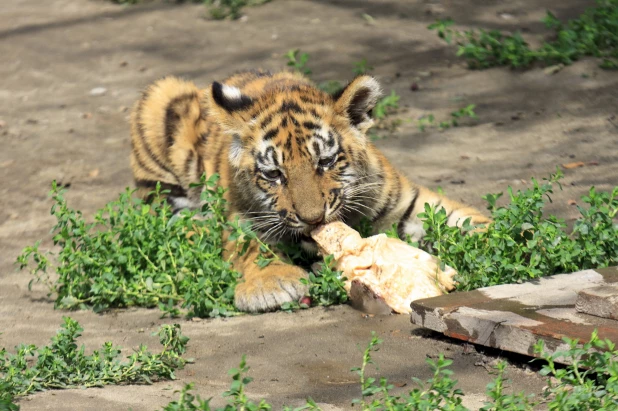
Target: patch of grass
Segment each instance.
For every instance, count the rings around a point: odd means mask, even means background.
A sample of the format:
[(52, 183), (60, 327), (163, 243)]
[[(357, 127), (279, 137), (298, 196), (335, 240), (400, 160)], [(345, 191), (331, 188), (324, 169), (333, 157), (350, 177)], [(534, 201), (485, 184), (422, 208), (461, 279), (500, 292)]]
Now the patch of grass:
[(554, 30), (554, 38), (537, 49), (532, 49), (518, 32), (511, 35), (504, 34), (496, 30), (470, 30), (462, 32), (450, 28), (454, 22), (450, 19), (440, 20), (432, 24), (427, 28), (437, 31), (438, 35), (450, 44), (454, 41), (458, 46), (457, 55), (465, 58), (470, 68), (481, 69), (497, 66), (508, 66), (512, 68), (526, 68), (535, 63), (547, 66), (557, 64), (569, 64), (585, 56), (591, 56), (601, 59), (600, 67), (608, 69), (618, 69), (618, 0), (597, 0), (597, 6), (586, 10), (579, 18), (563, 23), (549, 12), (543, 20), (547, 27)]
[(362, 59), (361, 61), (354, 63), (354, 67), (353, 72), (356, 75), (362, 75), (367, 74), (374, 69), (373, 67), (369, 65), (366, 59)]
[(426, 235), (421, 247), (440, 258), (441, 262), (457, 269), (458, 290), (468, 290), (500, 284), (517, 283), (540, 277), (592, 268), (598, 268), (618, 264), (618, 225), (615, 220), (618, 213), (618, 186), (611, 192), (598, 192), (593, 188), (581, 199), (588, 207), (577, 206), (581, 216), (575, 221), (573, 232), (569, 234), (565, 221), (543, 213), (546, 201), (550, 201), (555, 185), (559, 185), (562, 174), (560, 170), (541, 183), (532, 178), (532, 188), (515, 192), (509, 187), (508, 192), (510, 203), (504, 206), (498, 206), (497, 201), (503, 193), (485, 195), (493, 221), (483, 232), (469, 232), (475, 230), (465, 221), (463, 230), (447, 225), (448, 216), (442, 207), (438, 209), (425, 204), (425, 212), (420, 216), (424, 221)]
[[(21, 269), (25, 268), (31, 261), (35, 262), (33, 273), (36, 279), (44, 283), (56, 298), (55, 307), (67, 309), (92, 307), (96, 312), (113, 307), (160, 307), (166, 314), (179, 315), (179, 307), (186, 310), (188, 315), (201, 317), (234, 315), (235, 311), (233, 303), (234, 290), (239, 275), (222, 256), (224, 230), (231, 230), (237, 238), (245, 231), (237, 222), (227, 222), (225, 218), (225, 202), (222, 188), (216, 186), (217, 175), (201, 182), (208, 187), (203, 193), (204, 207), (201, 211), (184, 211), (174, 216), (170, 206), (159, 198), (160, 191), (153, 193), (153, 204), (146, 204), (132, 197), (132, 192), (128, 189), (116, 200), (97, 212), (92, 223), (87, 223), (80, 212), (69, 208), (62, 189), (53, 183), (50, 194), (54, 202), (51, 211), (58, 221), (53, 228), (53, 243), (61, 249), (56, 257), (59, 263), (55, 268), (58, 278), (54, 280), (47, 273), (53, 262), (35, 246), (26, 248), (18, 260)], [(199, 220), (193, 219), (198, 214), (204, 217)]]
[[(457, 110), (451, 113), (451, 118), (448, 120), (440, 121), (437, 125), (440, 130), (444, 130), (453, 127), (458, 127), (460, 120), (464, 118), (479, 119), (474, 110), (476, 106), (473, 103), (467, 106)], [(435, 121), (435, 117), (433, 114), (429, 114), (429, 115), (421, 117), (417, 122), (418, 129), (421, 131), (425, 131), (428, 127), (432, 127), (436, 125)]]
[[(595, 330), (589, 342), (582, 345), (577, 340), (563, 339), (570, 346), (567, 350), (550, 354), (545, 351), (542, 341), (535, 345), (535, 353), (547, 363), (542, 367), (541, 374), (547, 376), (546, 388), (539, 399), (524, 393), (510, 393), (509, 382), (506, 378), (506, 363), (500, 360), (494, 368), (496, 378), (486, 386), (486, 394), (489, 399), (480, 410), (486, 411), (529, 410), (541, 408), (552, 410), (614, 410), (618, 405), (618, 365), (616, 361), (618, 353), (610, 340), (600, 340)], [(426, 382), (412, 377), (416, 387), (402, 396), (393, 392), (395, 387), (384, 377), (378, 379), (368, 376), (368, 367), (373, 364), (372, 353), (376, 352), (382, 342), (375, 333), (364, 352), (361, 366), (352, 369), (359, 377), (361, 397), (352, 403), (363, 411), (392, 410), (451, 410), (464, 411), (469, 410), (462, 405), (464, 392), (457, 387), (458, 382), (453, 377), (453, 373), (449, 368), (454, 362), (441, 354), (437, 360), (428, 358), (426, 362), (434, 374)], [(273, 407), (263, 399), (257, 403), (249, 400), (245, 393), (246, 386), (253, 380), (245, 375), (249, 369), (243, 356), (239, 368), (229, 371), (233, 381), (230, 389), (223, 394), (228, 400), (228, 406), (216, 410), (226, 411), (239, 410), (269, 410)], [(210, 402), (192, 394), (193, 384), (187, 384), (180, 393), (179, 399), (168, 404), (163, 411), (211, 411)], [(305, 405), (294, 410), (320, 410), (315, 401), (309, 399)], [(566, 367), (556, 367), (555, 360), (560, 357), (567, 359), (572, 364)], [(292, 410), (288, 406), (283, 410)]]
[(373, 117), (378, 120), (382, 120), (389, 114), (393, 111), (399, 108), (399, 104), (400, 96), (392, 89), (390, 94), (380, 99), (373, 110)]
[(174, 370), (183, 368), (186, 363), (192, 361), (181, 357), (186, 351), (188, 338), (182, 335), (179, 324), (162, 326), (157, 333), (162, 347), (161, 353), (151, 354), (143, 344), (123, 362), (120, 358), (120, 349), (109, 342), (104, 343), (100, 350), (96, 350), (90, 355), (85, 355), (85, 346), (78, 347), (76, 340), (80, 337), (83, 330), (78, 322), (68, 317), (64, 317), (64, 323), (49, 345), (39, 348), (31, 344), (22, 344), (15, 348), (16, 354), (9, 354), (6, 349), (0, 350), (0, 409), (18, 410), (17, 406), (13, 403), (14, 399), (39, 391), (58, 389), (98, 387), (115, 384), (150, 384), (154, 381), (175, 379)]
[[(80, 212), (70, 208), (64, 197), (64, 191), (54, 181), (50, 194), (54, 203), (51, 212), (58, 220), (52, 230), (54, 244), (61, 249), (57, 254), (40, 252), (38, 243), (25, 249), (17, 260), (21, 269), (31, 266), (34, 279), (46, 285), (50, 296), (55, 296), (55, 307), (64, 309), (91, 308), (96, 312), (115, 307), (159, 307), (165, 315), (177, 316), (182, 314), (200, 317), (232, 316), (238, 314), (234, 304), (234, 289), (241, 276), (223, 256), (223, 232), (230, 232), (230, 240), (237, 241), (237, 251), (242, 254), (251, 240), (258, 241), (262, 252), (256, 263), (262, 267), (277, 258), (270, 247), (260, 241), (250, 227), (226, 219), (225, 190), (217, 185), (218, 176), (214, 175), (198, 184), (206, 187), (202, 194), (204, 205), (201, 210), (190, 211), (186, 210), (174, 215), (169, 205), (159, 197), (163, 193), (158, 189), (153, 194), (153, 201), (150, 205), (132, 197), (129, 188), (115, 201), (111, 202), (96, 214), (92, 223), (87, 223)], [(312, 275), (311, 296), (316, 305), (327, 305), (342, 302), (340, 274), (326, 266)], [(298, 248), (289, 247), (282, 250), (297, 261), (301, 260), (302, 254)], [(49, 276), (52, 269), (58, 276)]]
[(378, 101), (372, 112), (372, 116), (376, 121), (374, 126), (369, 130), (368, 135), (374, 141), (385, 137), (378, 134), (379, 131), (386, 131), (391, 134), (396, 131), (403, 121), (402, 119), (390, 117), (399, 109), (399, 104), (400, 96), (392, 89), (390, 94), (383, 97)]
[(242, 16), (242, 9), (247, 6), (255, 6), (264, 4), (269, 2), (272, 0), (203, 0), (204, 4), (209, 8), (209, 12), (212, 18), (216, 20), (222, 20), (228, 18), (232, 20), (236, 20)]
[(284, 55), (287, 60), (287, 66), (292, 67), (294, 70), (307, 76), (308, 76), (313, 72), (307, 67), (307, 63), (309, 59), (309, 53), (301, 53), (299, 49), (291, 49)]

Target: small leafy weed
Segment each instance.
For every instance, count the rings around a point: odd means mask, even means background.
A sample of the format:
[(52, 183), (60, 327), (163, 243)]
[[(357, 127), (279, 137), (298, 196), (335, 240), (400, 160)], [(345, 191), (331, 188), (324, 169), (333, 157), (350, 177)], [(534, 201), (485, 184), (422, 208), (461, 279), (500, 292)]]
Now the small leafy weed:
[[(457, 127), (460, 125), (460, 121), (465, 118), (479, 119), (474, 110), (476, 106), (473, 103), (467, 106), (452, 112), (450, 120), (445, 120), (437, 122), (437, 127), (441, 130), (445, 130), (453, 127)], [(429, 114), (418, 119), (417, 126), (420, 131), (425, 131), (428, 127), (432, 127), (436, 125), (436, 120), (434, 114)]]
[(563, 23), (548, 11), (543, 21), (546, 26), (554, 31), (553, 40), (543, 43), (538, 49), (532, 49), (519, 32), (509, 35), (496, 30), (470, 30), (462, 32), (452, 29), (453, 19), (441, 19), (427, 27), (431, 30), (435, 30), (440, 38), (444, 39), (450, 45), (453, 41), (458, 47), (457, 55), (464, 58), (471, 69), (483, 69), (498, 66), (508, 66), (512, 68), (526, 68), (536, 63), (546, 66), (560, 64), (569, 64), (585, 56), (592, 56), (601, 60), (600, 67), (607, 69), (618, 69), (618, 61), (618, 0), (597, 0), (596, 7), (587, 9), (579, 18)]
[[(262, 242), (249, 226), (226, 218), (225, 190), (217, 184), (219, 176), (215, 175), (207, 180), (204, 176), (198, 186), (205, 186), (202, 196), (204, 205), (201, 210), (185, 211), (173, 215), (170, 206), (160, 196), (165, 193), (158, 188), (151, 195), (152, 201), (149, 205), (133, 197), (129, 188), (115, 201), (111, 202), (96, 214), (92, 223), (87, 223), (80, 212), (70, 208), (64, 197), (64, 190), (54, 182), (50, 193), (53, 203), (51, 211), (58, 221), (52, 230), (54, 244), (60, 248), (58, 254), (39, 251), (39, 242), (26, 248), (16, 260), (20, 268), (31, 267), (34, 277), (29, 286), (36, 281), (43, 283), (54, 297), (56, 308), (70, 309), (91, 308), (97, 312), (116, 307), (159, 307), (163, 314), (175, 317), (181, 315), (203, 317), (231, 316), (239, 314), (234, 306), (234, 290), (240, 276), (223, 256), (223, 237), (226, 232), (230, 241), (236, 241), (238, 253), (243, 254), (251, 240), (258, 242), (261, 252), (255, 263), (262, 267), (279, 258), (270, 247)], [(345, 302), (342, 276), (327, 264), (316, 273), (311, 273), (311, 297), (319, 306)], [(309, 258), (297, 247), (280, 244), (277, 248), (299, 264), (310, 265)], [(52, 267), (58, 276), (55, 280), (47, 273)]]
[(186, 346), (189, 339), (181, 334), (181, 330), (178, 324), (162, 326), (156, 334), (163, 348), (158, 354), (152, 354), (145, 345), (141, 346), (123, 362), (120, 358), (121, 350), (110, 342), (105, 342), (100, 350), (96, 350), (90, 355), (85, 355), (85, 346), (78, 347), (76, 340), (80, 337), (83, 330), (78, 322), (68, 317), (64, 317), (64, 323), (49, 345), (39, 348), (31, 344), (22, 344), (15, 348), (16, 354), (11, 354), (5, 349), (0, 350), (0, 409), (5, 405), (10, 410), (18, 410), (15, 404), (10, 405), (14, 399), (28, 395), (34, 392), (55, 389), (99, 387), (115, 384), (150, 384), (154, 381), (175, 379), (175, 370), (183, 368), (186, 363), (192, 361), (181, 357), (186, 351)]
[(362, 59), (361, 61), (354, 63), (354, 67), (353, 72), (356, 75), (363, 75), (368, 73), (374, 69), (373, 67), (368, 64), (366, 59)]
[(287, 62), (287, 66), (292, 67), (296, 71), (305, 75), (309, 75), (313, 72), (307, 67), (307, 63), (309, 59), (309, 53), (301, 53), (299, 49), (290, 49), (285, 55)]
[[(507, 363), (501, 360), (494, 368), (495, 379), (486, 386), (487, 399), (480, 411), (507, 411), (545, 409), (560, 411), (565, 410), (615, 410), (618, 403), (618, 352), (611, 341), (599, 339), (595, 330), (589, 342), (582, 345), (576, 340), (564, 339), (569, 349), (551, 354), (546, 351), (541, 340), (535, 346), (535, 352), (545, 363), (540, 374), (547, 377), (546, 388), (539, 399), (532, 394), (511, 393), (506, 375)], [(382, 341), (372, 331), (372, 338), (363, 353), (361, 366), (350, 369), (359, 376), (360, 398), (354, 400), (352, 405), (363, 411), (394, 410), (440, 410), (467, 411), (463, 404), (464, 394), (457, 386), (458, 382), (453, 378), (454, 372), (449, 368), (454, 361), (446, 358), (441, 353), (437, 359), (428, 358), (426, 362), (433, 374), (427, 381), (411, 378), (417, 387), (404, 394), (394, 394), (394, 386), (384, 376), (378, 379), (368, 375), (370, 365), (374, 364), (372, 354), (377, 352)], [(231, 388), (222, 395), (228, 398), (228, 405), (216, 411), (251, 410), (269, 410), (273, 407), (264, 400), (257, 402), (250, 401), (245, 394), (245, 387), (253, 380), (246, 376), (248, 369), (243, 355), (239, 368), (231, 370), (232, 380)], [(188, 384), (180, 391), (178, 400), (170, 402), (163, 411), (211, 411), (209, 402), (191, 394), (194, 384)], [(293, 410), (320, 410), (315, 401), (308, 399), (305, 405)], [(560, 356), (571, 365), (564, 367), (556, 367), (555, 360)], [(282, 407), (287, 411), (292, 411), (291, 407)]]
[(203, 0), (203, 2), (208, 8), (211, 17), (216, 20), (222, 20), (228, 18), (232, 20), (236, 20), (242, 16), (241, 10), (247, 6), (255, 6), (267, 3), (271, 0)]
[(508, 193), (510, 203), (504, 206), (498, 206), (497, 201), (503, 193), (485, 195), (493, 221), (481, 232), (473, 230), (468, 221), (463, 222), (463, 229), (447, 226), (447, 215), (443, 209), (425, 205), (425, 212), (418, 216), (423, 219), (426, 232), (421, 248), (439, 257), (441, 262), (457, 269), (458, 290), (468, 290), (500, 284), (519, 283), (544, 276), (618, 264), (618, 225), (615, 221), (618, 210), (618, 186), (611, 192), (597, 192), (593, 187), (582, 200), (588, 207), (578, 207), (581, 216), (575, 221), (572, 233), (568, 233), (565, 221), (543, 213), (545, 202), (550, 200), (555, 186), (559, 185), (562, 174), (559, 170), (541, 183), (533, 179), (531, 188), (515, 192), (509, 186)]

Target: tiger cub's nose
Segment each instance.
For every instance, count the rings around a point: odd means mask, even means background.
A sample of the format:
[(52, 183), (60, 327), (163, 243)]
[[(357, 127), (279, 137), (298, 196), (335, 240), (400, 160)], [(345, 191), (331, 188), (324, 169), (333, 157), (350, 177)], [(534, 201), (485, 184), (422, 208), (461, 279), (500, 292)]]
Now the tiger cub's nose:
[(310, 218), (304, 217), (299, 216), (300, 220), (305, 223), (309, 225), (317, 225), (323, 222), (324, 220), (325, 214), (323, 210), (318, 217), (314, 218)]

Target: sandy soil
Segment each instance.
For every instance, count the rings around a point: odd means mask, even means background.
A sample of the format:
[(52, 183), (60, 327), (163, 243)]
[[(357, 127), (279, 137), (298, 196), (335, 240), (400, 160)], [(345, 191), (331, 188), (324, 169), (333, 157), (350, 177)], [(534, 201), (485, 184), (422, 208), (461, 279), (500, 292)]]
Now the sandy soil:
[[(166, 74), (180, 75), (204, 85), (237, 70), (259, 67), (274, 70), (284, 67), (283, 53), (295, 47), (311, 54), (310, 66), (317, 81), (350, 79), (354, 62), (366, 58), (386, 90), (401, 94), (401, 119), (414, 119), (431, 112), (440, 120), (466, 104), (476, 104), (479, 119), (441, 133), (435, 129), (420, 133), (413, 120), (377, 143), (393, 162), (418, 182), (434, 188), (440, 186), (451, 196), (483, 208), (482, 194), (505, 190), (508, 185), (524, 189), (531, 176), (546, 177), (558, 165), (582, 160), (587, 166), (565, 171), (564, 191), (555, 194), (550, 211), (571, 221), (578, 213), (567, 201), (579, 199), (591, 185), (607, 190), (618, 184), (618, 76), (599, 69), (594, 61), (581, 61), (551, 76), (539, 68), (523, 72), (500, 69), (471, 72), (426, 26), (437, 17), (451, 16), (462, 25), (510, 30), (520, 28), (531, 43), (538, 43), (547, 34), (539, 20), (549, 8), (560, 18), (572, 18), (593, 2), (534, 0), (460, 0), (276, 1), (247, 11), (247, 21), (221, 22), (205, 20), (203, 6), (189, 4), (179, 5), (157, 2), (129, 8), (95, 0), (14, 0), (0, 7), (0, 303), (0, 346), (9, 348), (20, 342), (44, 344), (57, 329), (65, 312), (54, 311), (42, 288), (27, 291), (28, 274), (16, 272), (12, 262), (23, 247), (42, 238), (49, 247), (50, 205), (47, 195), (52, 178), (70, 186), (69, 203), (89, 216), (131, 183), (127, 111), (143, 87)], [(348, 307), (314, 309), (294, 314), (279, 313), (233, 319), (182, 323), (185, 333), (192, 338), (190, 353), (198, 362), (179, 373), (180, 381), (144, 386), (109, 387), (104, 389), (56, 391), (33, 395), (21, 401), (22, 410), (57, 409), (154, 409), (165, 405), (183, 383), (194, 381), (201, 395), (216, 396), (228, 387), (227, 371), (246, 352), (255, 381), (249, 388), (250, 396), (267, 398), (275, 404), (297, 405), (306, 397), (347, 409), (360, 390), (348, 368), (360, 364), (360, 350), (374, 329), (386, 341), (376, 357), (382, 375), (411, 386), (410, 377), (428, 378), (425, 358), (445, 351), (454, 361), (453, 368), (472, 404), (482, 403), (484, 387), (491, 377), (481, 365), (492, 360), (458, 342), (424, 334), (402, 316), (366, 318)], [(97, 315), (90, 312), (71, 313), (86, 329), (82, 341), (90, 346), (110, 339), (128, 350), (142, 343), (157, 346), (150, 332), (163, 322), (156, 311), (132, 310)], [(543, 386), (540, 378), (517, 365), (510, 368), (514, 388), (536, 392)], [(102, 97), (88, 94), (95, 87), (107, 88)], [(375, 25), (368, 25), (361, 15), (366, 12), (375, 18)], [(421, 87), (417, 92), (409, 89), (414, 81)]]

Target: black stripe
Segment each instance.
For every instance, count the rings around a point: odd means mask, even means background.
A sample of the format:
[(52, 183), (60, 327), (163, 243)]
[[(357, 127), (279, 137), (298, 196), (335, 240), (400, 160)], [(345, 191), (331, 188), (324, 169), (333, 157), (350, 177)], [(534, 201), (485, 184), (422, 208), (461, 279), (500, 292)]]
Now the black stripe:
[(279, 111), (290, 111), (295, 113), (302, 114), (306, 112), (296, 103), (292, 101), (287, 101), (283, 102)]
[(386, 216), (390, 212), (392, 211), (399, 201), (401, 196), (401, 185), (399, 181), (398, 181), (396, 197), (392, 197), (391, 191), (387, 194), (390, 198), (388, 202), (384, 205), (372, 220), (372, 222), (375, 222)]
[(176, 113), (173, 107), (168, 106), (166, 110), (165, 121), (165, 130), (166, 148), (169, 149), (174, 143), (174, 136), (176, 129), (177, 124), (180, 120), (180, 116)]
[(313, 148), (317, 157), (319, 158), (321, 154), (321, 151), (318, 143), (316, 142), (318, 141), (314, 141), (313, 144)]
[(238, 99), (229, 99), (224, 95), (223, 90), (223, 85), (217, 81), (212, 84), (212, 92), (213, 98), (216, 104), (220, 106), (230, 113), (234, 111), (238, 111), (247, 109), (253, 104), (253, 100), (249, 97), (241, 94), (241, 97)]
[(133, 149), (133, 153), (137, 163), (140, 168), (145, 171), (161, 179), (165, 178), (164, 177), (163, 175), (147, 166), (143, 161), (141, 158), (138, 150)]
[(273, 138), (277, 135), (278, 131), (275, 129), (273, 129), (266, 132), (263, 137), (263, 140), (269, 140)]
[[(223, 150), (225, 146), (224, 145), (222, 143), (215, 157), (215, 167), (214, 174), (219, 174), (219, 176), (220, 176), (219, 172), (221, 163), (221, 159)], [(220, 178), (219, 181), (220, 183)]]
[(274, 147), (271, 146), (267, 148), (264, 154), (264, 157), (269, 158), (272, 163), (276, 166), (278, 167), (279, 165), (278, 158), (277, 160), (277, 155), (276, 151)]
[(419, 190), (416, 190), (416, 192), (408, 207), (401, 218), (397, 228), (398, 236), (403, 239), (405, 234), (404, 231), (404, 227), (405, 223), (409, 218), (414, 208), (420, 192)]
[(202, 156), (198, 154), (197, 159), (197, 178), (200, 179), (204, 173), (204, 165)]
[(167, 105), (165, 113), (165, 123), (164, 123), (166, 143), (167, 148), (171, 147), (174, 143), (175, 139), (174, 139), (177, 128), (177, 125), (181, 118), (181, 115), (188, 115), (188, 106), (185, 107), (185, 112), (179, 114), (176, 110), (176, 105), (181, 102), (184, 102), (188, 100), (197, 99), (196, 92), (183, 94), (172, 99)]
[(203, 133), (201, 133), (198, 137), (200, 144), (206, 144), (210, 135), (210, 130), (208, 130)]
[(268, 114), (262, 121), (259, 126), (260, 129), (262, 129), (268, 126), (271, 122), (273, 118), (273, 114), (271, 113), (272, 114)]
[(144, 101), (142, 100), (139, 104), (136, 117), (137, 128), (140, 139), (143, 147), (146, 151), (149, 156), (156, 164), (159, 167), (165, 171), (173, 175), (177, 182), (179, 182), (179, 180), (175, 173), (166, 165), (157, 158), (152, 150), (148, 144), (146, 140), (144, 126), (141, 121), (141, 113)]
[(185, 158), (184, 170), (184, 174), (187, 175), (189, 174), (190, 167), (193, 161), (195, 153), (193, 152), (195, 151), (189, 151), (189, 153), (186, 159)]
[(303, 126), (308, 129), (312, 130), (319, 129), (320, 127), (318, 124), (308, 121), (304, 122), (303, 121)]
[(301, 94), (300, 96), (299, 94), (299, 98), (303, 103), (310, 104), (320, 104), (321, 102), (317, 99), (312, 96), (307, 95), (305, 94)]

